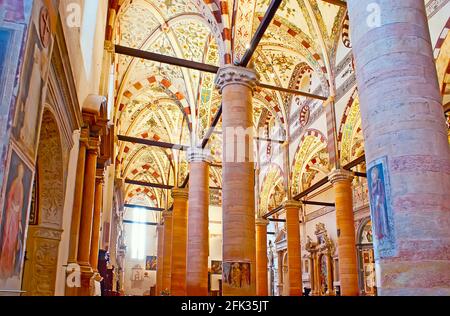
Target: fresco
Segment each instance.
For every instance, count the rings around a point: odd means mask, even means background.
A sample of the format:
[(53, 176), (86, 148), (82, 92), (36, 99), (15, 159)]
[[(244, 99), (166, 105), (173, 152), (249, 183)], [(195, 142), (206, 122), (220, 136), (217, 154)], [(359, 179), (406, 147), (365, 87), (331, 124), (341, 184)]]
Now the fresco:
[(4, 196), (4, 202), (0, 216), (0, 288), (20, 288), (21, 273), (25, 248), (25, 233), (27, 225), (28, 212), (30, 201), (30, 192), (33, 179), (33, 169), (27, 164), (23, 158), (17, 151), (16, 146), (12, 145), (9, 157), (9, 173), (6, 178), (6, 182)]
[(387, 157), (383, 157), (372, 162), (368, 167), (368, 179), (370, 203), (371, 215), (372, 220), (375, 255), (376, 259), (395, 256), (396, 250), (396, 245), (392, 210), (391, 203), (389, 177), (387, 167)]

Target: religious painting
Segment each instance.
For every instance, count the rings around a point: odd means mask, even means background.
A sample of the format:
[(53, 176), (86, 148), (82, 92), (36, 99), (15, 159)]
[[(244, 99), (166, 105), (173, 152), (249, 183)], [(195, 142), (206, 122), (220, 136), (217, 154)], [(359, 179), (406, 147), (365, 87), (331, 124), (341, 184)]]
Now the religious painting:
[(374, 161), (369, 165), (367, 174), (368, 178), (370, 204), (373, 232), (373, 236), (375, 252), (380, 258), (385, 257), (391, 257), (395, 255), (396, 247), (393, 218), (390, 193), (390, 185), (387, 167), (387, 156)]
[(211, 263), (211, 274), (222, 274), (222, 263), (223, 262), (219, 261), (212, 260)]
[(146, 259), (145, 270), (147, 270), (156, 271), (157, 267), (157, 257), (155, 256), (147, 256)]
[(21, 81), (21, 86), (17, 100), (16, 111), (14, 118), (12, 131), (15, 139), (30, 159), (34, 161), (36, 157), (37, 146), (39, 134), (39, 125), (46, 94), (46, 84), (49, 72), (50, 56), (52, 44), (50, 33), (50, 21), (48, 15), (48, 11), (45, 6), (38, 5), (42, 1), (37, 1), (33, 10), (33, 16), (29, 28), (29, 32), (26, 51), (22, 68)]
[(223, 262), (223, 281), (229, 286), (233, 288), (246, 288), (250, 287), (251, 281), (251, 264), (247, 262)]
[(0, 214), (0, 288), (20, 288), (21, 274), (25, 249), (25, 233), (27, 228), (28, 210), (30, 202), (30, 194), (33, 178), (33, 170), (28, 163), (26, 163), (22, 156), (17, 150), (16, 146), (12, 144), (10, 150), (8, 159), (9, 161), (8, 173), (5, 178), (4, 195), (2, 210)]

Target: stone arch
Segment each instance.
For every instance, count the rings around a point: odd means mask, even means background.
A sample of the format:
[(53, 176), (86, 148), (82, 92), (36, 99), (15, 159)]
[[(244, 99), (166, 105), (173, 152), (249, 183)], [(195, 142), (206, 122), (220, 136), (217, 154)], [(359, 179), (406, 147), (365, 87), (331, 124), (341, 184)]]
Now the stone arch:
[[(291, 189), (294, 196), (301, 191), (299, 190), (305, 189), (302, 179), (305, 172), (308, 172), (307, 167), (317, 163), (314, 160), (316, 156), (321, 154), (324, 150), (328, 153), (326, 150), (327, 146), (327, 140), (323, 133), (317, 130), (313, 129), (308, 129), (302, 137), (299, 145), (294, 157), (294, 160), (292, 164), (290, 177), (292, 185)], [(312, 184), (313, 177), (309, 183)]]
[[(259, 200), (259, 215), (262, 215), (270, 211), (269, 209), (270, 200), (274, 193), (274, 189), (281, 183), (284, 189), (285, 179), (284, 172), (280, 166), (276, 164), (272, 163), (268, 167), (267, 171), (264, 176), (263, 180), (261, 183), (260, 195)], [(283, 192), (285, 196), (287, 192)]]
[(344, 165), (359, 157), (364, 151), (364, 142), (361, 124), (361, 117), (357, 89), (355, 90), (350, 98), (343, 115), (339, 129), (338, 140), (338, 149), (341, 162)]
[(35, 199), (32, 208), (26, 243), (27, 254), (24, 268), (22, 288), (27, 296), (52, 296), (55, 292), (59, 244), (61, 239), (65, 192), (63, 146), (59, 126), (55, 116), (50, 109), (46, 107), (43, 114), (38, 151), (34, 189), (35, 193)]

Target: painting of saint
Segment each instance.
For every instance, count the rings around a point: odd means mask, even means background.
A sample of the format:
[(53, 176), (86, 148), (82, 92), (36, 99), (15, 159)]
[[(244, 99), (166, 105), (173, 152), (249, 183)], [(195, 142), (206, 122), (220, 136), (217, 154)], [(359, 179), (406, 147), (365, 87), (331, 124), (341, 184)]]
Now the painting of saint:
[(375, 241), (375, 246), (381, 256), (391, 256), (395, 248), (394, 231), (392, 213), (390, 202), (390, 189), (389, 180), (387, 176), (386, 162), (386, 158), (383, 158), (372, 163), (369, 168), (368, 173), (369, 194), (373, 231), (373, 236), (369, 236), (369, 238), (374, 237)]
[(146, 269), (144, 270), (147, 270), (156, 271), (157, 267), (157, 257), (155, 256), (147, 256), (146, 261), (146, 266), (145, 264)]
[(223, 264), (223, 277), (224, 283), (228, 284), (230, 287), (237, 288), (245, 288), (250, 287), (251, 283), (251, 268), (250, 263), (236, 262), (230, 263), (228, 262)]
[(0, 280), (6, 280), (16, 277), (20, 279), (24, 250), (25, 250), (24, 235), (26, 229), (29, 200), (29, 195), (32, 183), (32, 172), (22, 161), (16, 152), (12, 151), (10, 163), (9, 172), (4, 198), (4, 206), (2, 212), (0, 227)]

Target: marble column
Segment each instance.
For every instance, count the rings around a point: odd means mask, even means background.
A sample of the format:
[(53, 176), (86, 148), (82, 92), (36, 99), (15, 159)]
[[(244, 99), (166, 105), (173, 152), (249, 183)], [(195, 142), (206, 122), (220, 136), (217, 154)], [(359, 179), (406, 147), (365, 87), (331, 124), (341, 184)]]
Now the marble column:
[[(378, 291), (378, 295), (450, 295), (450, 230), (448, 226), (450, 219), (450, 152), (445, 121), (425, 6), (423, 0), (382, 1), (364, 0), (348, 0), (348, 6), (364, 136), (368, 175), (371, 185), (370, 192)], [(372, 6), (372, 14), (366, 9)]]
[(164, 239), (163, 252), (163, 270), (162, 283), (162, 287), (161, 291), (170, 292), (171, 288), (171, 278), (172, 256), (172, 233), (173, 215), (171, 211), (163, 211), (164, 225), (164, 236), (163, 241)]
[(268, 287), (268, 264), (267, 241), (267, 227), (270, 221), (260, 218), (256, 219), (256, 290), (257, 296), (269, 296)]
[[(88, 132), (86, 129), (82, 129), (80, 134), (79, 147), (75, 185), (74, 190), (74, 198), (73, 202), (71, 223), (70, 232), (69, 255), (68, 253), (67, 269), (66, 273), (68, 278), (73, 272), (78, 270), (77, 258), (78, 256), (78, 246), (80, 226), (83, 195), (83, 188), (85, 172), (86, 154), (87, 150)], [(65, 296), (72, 296), (76, 295), (76, 288), (69, 286), (66, 281), (66, 285)]]
[(286, 212), (287, 247), (289, 283), (285, 285), (288, 289), (289, 296), (302, 296), (303, 291), (301, 265), (301, 250), (300, 235), (299, 212), (301, 206), (300, 202), (291, 200), (284, 202), (283, 207)]
[(223, 256), (224, 274), (230, 277), (223, 280), (223, 296), (256, 296), (256, 244), (254, 178), (253, 139), (253, 114), (252, 99), (257, 80), (257, 76), (254, 70), (229, 65), (220, 69), (216, 78), (216, 84), (220, 89), (222, 96), (223, 113), (222, 118), (223, 141)]
[(157, 227), (157, 269), (156, 290), (156, 296), (160, 296), (163, 287), (162, 282), (163, 284), (163, 263), (164, 235), (164, 225), (160, 223)]
[(339, 258), (339, 269), (341, 293), (342, 296), (359, 296), (357, 259), (356, 242), (356, 237), (353, 208), (353, 200), (352, 181), (354, 177), (352, 173), (345, 170), (340, 169), (332, 172), (329, 176), (329, 180), (333, 185), (335, 196), (336, 222), (337, 236), (337, 247)]
[(78, 263), (81, 269), (81, 288), (78, 289), (77, 294), (79, 296), (91, 296), (91, 288), (90, 283), (93, 272), (90, 262), (91, 239), (92, 235), (92, 228), (94, 209), (95, 191), (96, 173), (97, 161), (99, 146), (99, 139), (94, 137), (90, 137), (88, 142), (83, 191), (82, 211), (81, 213), (79, 237), (78, 248)]
[(280, 250), (280, 252), (278, 252), (278, 282), (277, 286), (278, 290), (278, 296), (283, 296), (283, 282), (284, 284), (283, 275), (283, 254)]
[(97, 170), (97, 175), (95, 185), (95, 192), (94, 209), (92, 229), (91, 247), (90, 254), (90, 264), (94, 272), (98, 272), (98, 258), (99, 254), (100, 232), (101, 217), (103, 202), (104, 170)]
[(208, 267), (209, 245), (209, 164), (210, 158), (206, 153), (199, 149), (191, 149), (188, 153), (189, 166), (190, 170), (189, 187), (188, 220), (188, 244), (187, 271), (190, 271), (187, 275), (187, 296), (208, 296)]
[(171, 296), (186, 296), (186, 283), (187, 251), (188, 206), (188, 191), (185, 189), (172, 189), (173, 207), (172, 224), (173, 222), (172, 246), (171, 291)]

